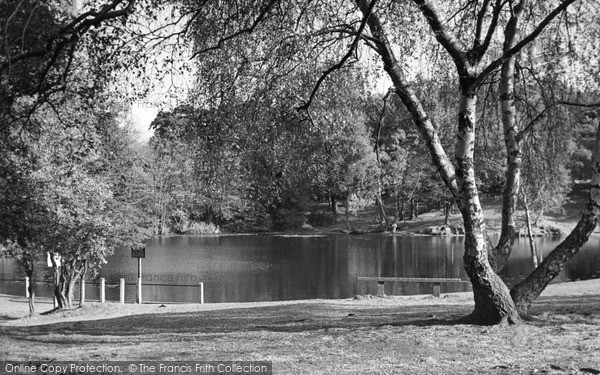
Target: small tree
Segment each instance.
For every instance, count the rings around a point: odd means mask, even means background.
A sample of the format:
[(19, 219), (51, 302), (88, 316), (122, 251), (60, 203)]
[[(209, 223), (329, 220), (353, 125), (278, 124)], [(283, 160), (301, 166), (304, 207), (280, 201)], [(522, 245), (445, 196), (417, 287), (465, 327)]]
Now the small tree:
[(29, 316), (31, 317), (35, 315), (35, 289), (33, 280), (35, 260), (39, 258), (39, 251), (35, 247), (23, 246), (23, 247), (16, 243), (9, 240), (7, 240), (4, 244), (0, 245), (0, 257), (11, 258), (17, 260), (24, 270), (26, 275), (30, 281), (28, 291), (29, 299), (28, 297)]
[(75, 283), (81, 279), (88, 268), (93, 269), (101, 265), (117, 244), (118, 228), (121, 224), (115, 221), (110, 212), (116, 206), (111, 202), (112, 194), (106, 182), (91, 177), (78, 169), (73, 169), (69, 175), (47, 181), (45, 199), (47, 206), (53, 213), (54, 220), (49, 224), (52, 235), (49, 239), (47, 247), (50, 253), (55, 276), (54, 294), (57, 299), (59, 308), (72, 308)]

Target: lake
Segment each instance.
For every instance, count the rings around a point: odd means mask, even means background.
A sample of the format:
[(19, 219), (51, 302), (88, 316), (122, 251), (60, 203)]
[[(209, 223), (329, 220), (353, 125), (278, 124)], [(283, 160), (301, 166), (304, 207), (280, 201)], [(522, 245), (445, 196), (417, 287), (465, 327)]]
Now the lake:
[[(367, 235), (288, 236), (260, 235), (183, 236), (154, 239), (147, 244), (142, 266), (144, 301), (179, 302), (199, 302), (199, 282), (204, 282), (205, 302), (238, 302), (351, 297), (357, 294), (376, 294), (376, 281), (357, 281), (357, 277), (435, 277), (467, 279), (462, 262), (464, 239), (460, 237), (400, 236), (385, 234)], [(106, 300), (119, 300), (118, 284), (121, 277), (126, 279), (126, 301), (135, 301), (135, 284), (137, 277), (137, 259), (131, 258), (130, 249), (122, 249), (109, 257), (97, 276), (88, 281), (86, 291), (87, 298), (98, 299), (98, 277), (106, 277)], [(566, 267), (558, 279), (564, 281), (600, 277), (600, 236), (592, 236), (589, 241)], [(501, 276), (510, 286), (519, 281), (533, 269), (527, 239), (518, 239), (511, 257)], [(1, 259), (0, 293), (19, 295), (24, 294), (24, 273), (13, 260)], [(386, 282), (386, 294), (401, 295), (431, 293), (432, 283), (398, 282)], [(41, 261), (36, 270), (36, 294), (43, 296), (51, 296), (51, 270)], [(443, 283), (442, 292), (470, 291), (470, 283)], [(541, 238), (536, 240), (541, 253), (545, 255), (559, 242), (555, 239)]]

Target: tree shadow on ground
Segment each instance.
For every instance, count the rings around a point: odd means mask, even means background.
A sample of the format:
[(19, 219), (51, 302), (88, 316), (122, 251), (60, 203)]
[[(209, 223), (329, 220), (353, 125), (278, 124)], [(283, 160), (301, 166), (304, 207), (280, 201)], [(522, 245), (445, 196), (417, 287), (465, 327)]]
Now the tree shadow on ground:
[(0, 321), (4, 321), (15, 320), (20, 319), (20, 316), (17, 316), (5, 314), (0, 314)]
[[(131, 315), (122, 317), (87, 321), (77, 321), (25, 327), (0, 327), (0, 334), (19, 340), (40, 341), (48, 343), (120, 341), (119, 336), (125, 341), (137, 336), (144, 336), (144, 340), (153, 339), (160, 340), (160, 336), (169, 335), (178, 335), (187, 336), (191, 339), (207, 339), (221, 334), (258, 331), (296, 333), (316, 331), (374, 329), (387, 326), (438, 326), (460, 324), (459, 319), (471, 313), (471, 306), (457, 304), (413, 306), (364, 306), (325, 303), (319, 304), (298, 303), (288, 305), (190, 312), (168, 312), (167, 306), (164, 313)], [(526, 324), (545, 325), (563, 324), (567, 322), (578, 323), (600, 323), (600, 295), (581, 297), (551, 297), (538, 299), (531, 308), (531, 317)]]
[(534, 302), (529, 311), (531, 321), (536, 324), (542, 324), (546, 325), (570, 323), (592, 323), (596, 324), (600, 323), (600, 295), (588, 295), (584, 296), (564, 297), (540, 297)]
[(370, 327), (415, 325), (419, 326), (452, 324), (456, 319), (469, 313), (470, 309), (463, 305), (427, 306), (411, 306), (406, 309), (396, 306), (391, 307), (365, 308), (333, 304), (310, 304), (300, 303), (291, 305), (177, 313), (141, 314), (108, 319), (68, 322), (26, 327), (0, 327), (2, 334), (34, 341), (38, 337), (45, 342), (49, 341), (48, 335), (73, 336), (91, 336), (96, 340), (103, 336), (126, 336), (172, 334), (206, 335), (248, 331), (298, 332), (343, 329), (351, 330)]

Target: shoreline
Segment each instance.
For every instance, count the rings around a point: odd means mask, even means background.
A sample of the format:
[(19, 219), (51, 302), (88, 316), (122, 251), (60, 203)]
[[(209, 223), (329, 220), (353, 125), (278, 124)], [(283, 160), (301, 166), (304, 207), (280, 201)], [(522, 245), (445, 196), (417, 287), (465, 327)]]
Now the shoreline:
[[(423, 233), (440, 226), (462, 227), (462, 217), (457, 211), (450, 215), (448, 224), (444, 224), (445, 216), (442, 210), (434, 209), (420, 213), (416, 219), (405, 221), (399, 221), (395, 232), (385, 231), (381, 224), (374, 220), (376, 209), (372, 207), (368, 207), (349, 217), (347, 228), (344, 215), (339, 213), (329, 225), (289, 229), (280, 231), (259, 231), (243, 233), (230, 233), (210, 234), (206, 236), (233, 235), (246, 235), (313, 236), (343, 234), (352, 235), (375, 234), (385, 234), (393, 236), (445, 236), (438, 234)], [(534, 237), (539, 238), (564, 238), (573, 230), (579, 221), (581, 212), (585, 206), (585, 201), (574, 195), (564, 203), (561, 214), (545, 214), (540, 217), (537, 228), (546, 228), (547, 233), (542, 235), (538, 232)], [(487, 198), (482, 200), (482, 207), (488, 234), (492, 237), (499, 236), (501, 228), (501, 198)], [(526, 238), (525, 232), (525, 225), (523, 221), (524, 211), (517, 209), (517, 228), (523, 232), (519, 237)], [(600, 223), (594, 230), (593, 235), (600, 235)], [(561, 232), (557, 237), (552, 233), (555, 229)], [(448, 234), (447, 236), (463, 236), (459, 234)]]
[[(103, 303), (92, 301), (85, 303), (83, 307), (78, 306), (71, 309), (52, 312), (53, 306), (50, 298), (41, 297), (36, 299), (36, 306), (37, 316), (28, 318), (28, 299), (23, 296), (16, 296), (0, 294), (0, 326), (32, 326), (50, 324), (61, 322), (83, 321), (112, 318), (138, 314), (200, 312), (224, 310), (262, 308), (275, 308), (294, 305), (313, 305), (330, 304), (344, 306), (382, 306), (440, 306), (460, 304), (466, 306), (473, 306), (472, 292), (459, 292), (457, 293), (444, 293), (439, 297), (435, 297), (429, 294), (411, 295), (387, 295), (383, 297), (378, 297), (371, 295), (364, 295), (340, 299), (315, 299), (247, 302), (201, 303), (186, 303), (148, 302), (141, 305), (132, 303), (121, 304), (114, 301)], [(600, 295), (600, 279), (585, 280), (551, 283), (539, 298), (574, 297), (578, 298), (587, 296)]]

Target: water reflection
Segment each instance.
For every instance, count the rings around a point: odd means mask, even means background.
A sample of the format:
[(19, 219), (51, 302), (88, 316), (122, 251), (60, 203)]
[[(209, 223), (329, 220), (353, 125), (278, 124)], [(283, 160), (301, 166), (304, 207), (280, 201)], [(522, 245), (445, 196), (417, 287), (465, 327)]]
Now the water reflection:
[[(359, 294), (376, 294), (376, 282), (358, 282), (357, 277), (435, 277), (468, 279), (462, 265), (463, 239), (458, 237), (403, 237), (384, 235), (346, 236), (342, 235), (294, 237), (261, 235), (257, 236), (173, 237), (154, 240), (148, 244), (143, 262), (144, 301), (199, 302), (199, 281), (204, 283), (206, 302), (258, 301), (324, 298), (344, 298)], [(137, 275), (137, 263), (128, 250), (124, 249), (110, 257), (98, 276), (106, 278), (107, 288), (106, 297), (110, 300), (118, 300), (118, 285), (120, 277), (127, 279), (126, 300), (133, 302), (135, 298), (135, 282)], [(595, 236), (567, 266), (559, 279), (568, 280), (600, 277), (600, 237)], [(533, 269), (527, 241), (519, 240), (506, 267), (500, 274), (510, 286), (521, 279)], [(432, 284), (423, 283), (390, 282), (385, 284), (387, 294), (418, 294), (431, 292)], [(1, 278), (24, 280), (23, 272), (10, 260), (0, 260)], [(36, 283), (37, 295), (50, 295), (51, 272), (42, 262), (37, 269), (47, 283)], [(0, 293), (23, 294), (23, 282), (0, 281)], [(558, 243), (555, 239), (538, 239), (538, 247), (544, 256)], [(442, 284), (442, 292), (467, 291), (470, 285), (466, 284)], [(90, 299), (98, 298), (98, 287), (91, 279), (85, 293)]]

